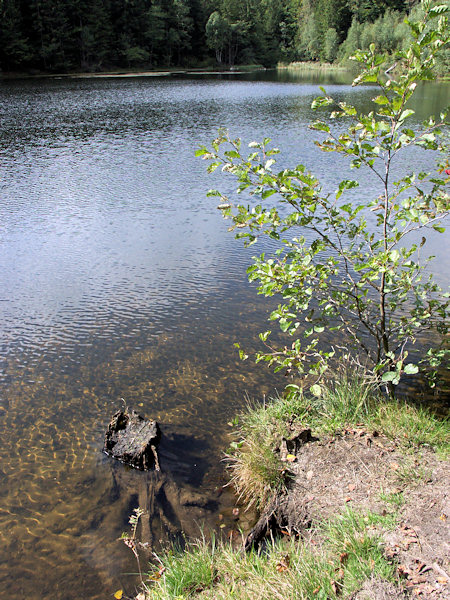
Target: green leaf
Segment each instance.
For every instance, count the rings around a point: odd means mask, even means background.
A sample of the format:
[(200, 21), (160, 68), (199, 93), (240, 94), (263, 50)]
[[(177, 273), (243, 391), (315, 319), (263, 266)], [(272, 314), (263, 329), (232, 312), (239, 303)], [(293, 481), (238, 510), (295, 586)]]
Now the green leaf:
[(403, 121), (407, 118), (416, 113), (415, 112), (415, 111), (411, 109), (405, 109), (401, 114), (399, 118), (399, 121)]
[(339, 199), (342, 194), (344, 190), (355, 188), (359, 186), (359, 182), (358, 182), (354, 180), (344, 180), (340, 182), (338, 190), (336, 192), (336, 199)]
[(329, 97), (318, 97), (312, 102), (311, 107), (313, 110), (333, 104), (333, 99)]
[(396, 378), (397, 380), (398, 375), (396, 371), (386, 371), (382, 376), (382, 381), (387, 382), (393, 382)]
[(237, 151), (233, 150), (229, 150), (231, 151), (227, 151), (224, 153), (227, 158), (240, 158), (240, 154)]
[(264, 199), (265, 199), (276, 193), (276, 190), (272, 189), (267, 189), (269, 190), (264, 190), (261, 195), (261, 198)]
[(321, 386), (317, 384), (315, 384), (311, 386), (310, 389), (311, 392), (314, 396), (319, 397), (321, 396), (322, 392)]
[(404, 368), (404, 372), (407, 374), (416, 374), (419, 370), (418, 366), (412, 363), (408, 363)]
[(448, 5), (440, 5), (433, 7), (429, 12), (430, 16), (441, 15), (446, 13), (450, 10)]
[(372, 99), (374, 103), (378, 104), (379, 105), (387, 105), (389, 104), (389, 100), (386, 96), (382, 95), (380, 95)]
[(330, 132), (330, 126), (325, 123), (321, 121), (317, 121), (310, 125), (310, 127), (311, 129), (320, 131), (329, 132)]

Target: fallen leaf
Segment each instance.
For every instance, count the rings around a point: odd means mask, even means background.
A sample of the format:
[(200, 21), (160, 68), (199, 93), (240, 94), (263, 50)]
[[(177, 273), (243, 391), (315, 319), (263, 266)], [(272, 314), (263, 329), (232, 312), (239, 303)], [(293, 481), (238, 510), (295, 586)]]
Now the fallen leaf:
[(427, 579), (425, 576), (415, 576), (411, 579), (412, 583), (417, 584), (426, 583)]
[(286, 564), (282, 563), (277, 563), (276, 567), (276, 571), (279, 572), (283, 572), (288, 570), (288, 566)]
[(391, 547), (387, 547), (385, 550), (385, 554), (387, 558), (392, 559), (397, 557), (398, 556), (398, 552), (395, 548)]
[(295, 455), (291, 454), (287, 454), (286, 459), (286, 461), (290, 462), (294, 462), (297, 458)]
[(354, 484), (349, 484), (348, 486), (348, 490), (350, 491), (354, 491), (356, 489), (356, 485)]
[(341, 564), (346, 562), (348, 560), (348, 556), (349, 556), (348, 552), (344, 552), (340, 554), (339, 560)]
[(417, 563), (416, 570), (417, 568), (418, 573), (422, 573), (431, 570), (431, 567), (427, 567), (426, 563), (418, 561), (416, 561)]
[(116, 598), (118, 600), (122, 599), (123, 595), (123, 590), (121, 589), (119, 590), (117, 590), (114, 594), (114, 598)]
[(331, 587), (334, 593), (334, 594), (339, 595), (342, 588), (342, 583), (338, 581), (332, 580), (331, 583)]
[(320, 590), (322, 588), (318, 587), (313, 591), (313, 595), (317, 595), (317, 594)]
[(441, 520), (445, 522), (447, 520), (447, 516), (444, 514), (443, 514), (438, 518)]
[(437, 579), (438, 583), (446, 585), (448, 583), (448, 579), (446, 577), (442, 576), (438, 576)]
[(406, 578), (410, 576), (410, 572), (405, 565), (401, 564), (397, 566), (397, 572), (401, 577), (405, 577)]

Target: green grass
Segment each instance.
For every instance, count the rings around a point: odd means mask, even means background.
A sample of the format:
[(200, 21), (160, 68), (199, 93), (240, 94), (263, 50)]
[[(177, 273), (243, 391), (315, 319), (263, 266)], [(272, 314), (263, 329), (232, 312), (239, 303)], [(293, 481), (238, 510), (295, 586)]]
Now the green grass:
[(258, 507), (267, 503), (273, 494), (280, 491), (285, 485), (285, 469), (278, 457), (273, 451), (283, 436), (289, 435), (288, 422), (293, 421), (299, 422), (306, 418), (308, 411), (301, 396), (296, 396), (287, 401), (278, 399), (263, 406), (249, 405), (245, 413), (240, 415), (235, 436), (239, 441), (233, 443), (227, 458), (231, 474), (231, 479), (240, 497), (249, 507), (254, 505)]
[(245, 552), (224, 542), (213, 544), (212, 548), (204, 540), (188, 545), (185, 551), (168, 551), (158, 557), (157, 572), (158, 576), (146, 584), (147, 599), (162, 600), (196, 598), (254, 600), (284, 599), (288, 598), (301, 600), (351, 598), (367, 579), (375, 578), (395, 582), (395, 567), (384, 555), (380, 529), (385, 523), (385, 517), (372, 513), (363, 514), (347, 509), (345, 513), (321, 525), (314, 533), (314, 542), (305, 545), (293, 539), (273, 541), (263, 552)]
[(450, 454), (450, 424), (448, 419), (443, 419), (435, 415), (427, 408), (413, 405), (403, 401), (377, 402), (368, 415), (368, 424), (382, 432), (388, 437), (396, 441), (404, 448), (430, 447), (436, 452), (438, 456), (444, 459), (448, 458)]
[(278, 66), (279, 69), (286, 69), (315, 71), (319, 70), (334, 71), (344, 71), (349, 70), (349, 68), (336, 63), (332, 63), (312, 61), (297, 61), (289, 63), (279, 63)]
[(398, 510), (405, 504), (405, 499), (403, 491), (388, 492), (380, 491), (380, 500), (393, 507)]

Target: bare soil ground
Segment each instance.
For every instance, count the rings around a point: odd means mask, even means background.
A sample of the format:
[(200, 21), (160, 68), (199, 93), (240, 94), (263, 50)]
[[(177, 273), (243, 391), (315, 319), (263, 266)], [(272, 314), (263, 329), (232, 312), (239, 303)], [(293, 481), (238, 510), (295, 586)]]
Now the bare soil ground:
[[(362, 428), (344, 431), (340, 436), (310, 442), (301, 447), (288, 469), (295, 475), (289, 494), (292, 518), (296, 513), (298, 529), (304, 529), (306, 519), (318, 522), (342, 512), (347, 505), (365, 512), (372, 511), (387, 515), (395, 512), (397, 525), (383, 531), (387, 556), (398, 563), (398, 573), (403, 584), (401, 589), (379, 581), (369, 581), (354, 600), (377, 600), (416, 597), (429, 600), (450, 599), (449, 557), (450, 485), (448, 463), (438, 459), (432, 451), (425, 449), (406, 455), (391, 441), (377, 433)], [(291, 526), (295, 526), (294, 519), (289, 519)]]

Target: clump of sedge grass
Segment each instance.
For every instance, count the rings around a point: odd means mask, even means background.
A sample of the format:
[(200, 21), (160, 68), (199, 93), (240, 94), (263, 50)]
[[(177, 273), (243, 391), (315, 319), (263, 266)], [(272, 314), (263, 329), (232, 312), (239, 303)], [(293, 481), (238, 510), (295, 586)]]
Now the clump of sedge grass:
[(285, 468), (275, 451), (283, 436), (289, 436), (289, 423), (300, 422), (306, 417), (307, 411), (302, 394), (288, 398), (277, 398), (262, 406), (249, 405), (246, 412), (239, 417), (239, 427), (235, 432), (235, 436), (239, 441), (232, 444), (231, 451), (227, 456), (232, 481), (241, 500), (247, 503), (248, 507), (265, 505), (274, 494), (281, 491), (286, 485)]
[(386, 436), (399, 442), (401, 446), (411, 448), (423, 446), (432, 448), (440, 458), (448, 458), (450, 451), (450, 423), (448, 418), (442, 418), (432, 413), (428, 408), (414, 405), (401, 400), (378, 403), (369, 416), (369, 423), (375, 428), (383, 432)]

